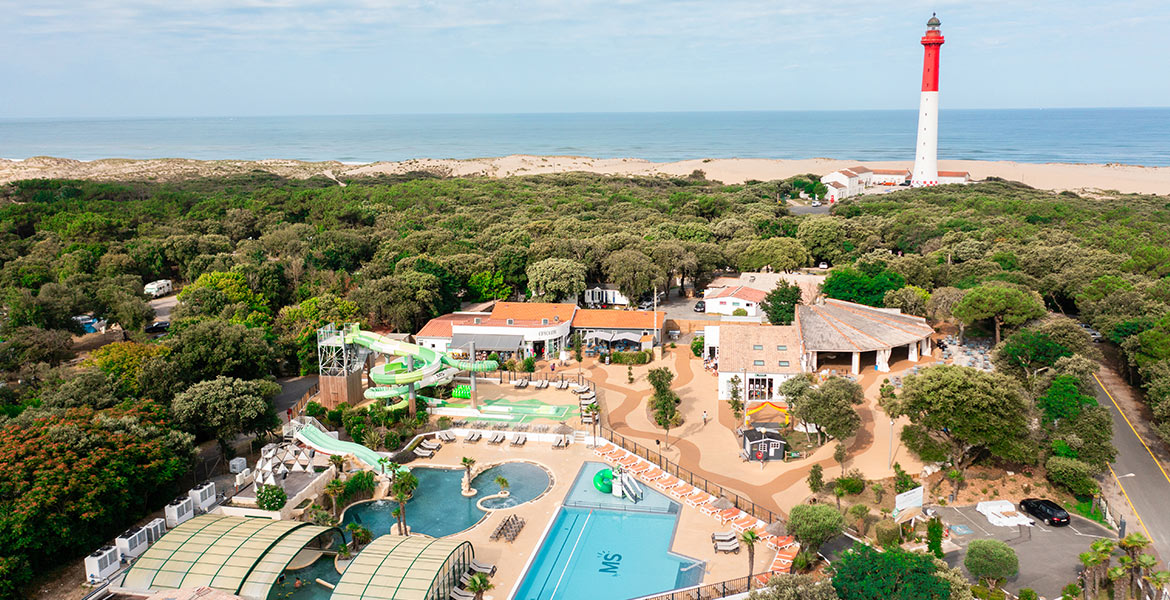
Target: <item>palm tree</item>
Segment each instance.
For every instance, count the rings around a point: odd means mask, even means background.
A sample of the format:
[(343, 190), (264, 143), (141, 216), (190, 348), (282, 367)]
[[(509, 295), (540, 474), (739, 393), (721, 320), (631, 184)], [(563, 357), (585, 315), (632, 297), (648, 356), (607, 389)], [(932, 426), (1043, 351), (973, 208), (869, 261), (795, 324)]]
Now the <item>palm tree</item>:
[(405, 506), (417, 488), (419, 483), (417, 478), (413, 473), (407, 472), (401, 472), (396, 475), (392, 486), (392, 490), (395, 500), (398, 504), (398, 518), (399, 534), (405, 536), (406, 534), (405, 521)]
[(1134, 589), (1134, 596), (1139, 598), (1140, 592), (1140, 581), (1144, 579), (1156, 569), (1158, 563), (1158, 559), (1151, 555), (1147, 554), (1140, 554), (1135, 561), (1137, 568), (1137, 584)]
[(751, 584), (751, 579), (754, 572), (755, 545), (759, 538), (755, 531), (750, 529), (743, 532), (740, 537), (740, 542), (747, 547), (749, 568), (748, 575), (748, 587), (750, 590)]
[(463, 457), (461, 462), (465, 470), (466, 476), (467, 486), (470, 490), (471, 480), (472, 480), (471, 475), (473, 466), (476, 464), (476, 459), (468, 457)]
[(1143, 579), (1152, 585), (1155, 589), (1160, 590), (1167, 587), (1170, 587), (1170, 571), (1157, 571), (1145, 576)]
[(1128, 567), (1130, 571), (1129, 584), (1130, 593), (1137, 597), (1136, 587), (1141, 576), (1141, 568), (1138, 564), (1138, 556), (1145, 549), (1151, 545), (1151, 541), (1140, 532), (1133, 532), (1118, 541), (1117, 545), (1126, 553), (1128, 560), (1122, 565)]
[(483, 600), (484, 594), (488, 591), (492, 590), (494, 586), (490, 581), (486, 574), (476, 572), (469, 580), (465, 587), (467, 591), (472, 592), (475, 596), (475, 600)]
[(360, 549), (361, 546), (372, 541), (372, 533), (366, 528), (356, 523), (351, 523), (346, 526), (346, 528), (350, 533), (355, 546), (355, 550)]
[(591, 421), (593, 432), (593, 436), (594, 448), (597, 444), (597, 428), (599, 424), (599, 418), (600, 408), (595, 402), (587, 406), (582, 411), (582, 415), (588, 415), (591, 417)]
[(1098, 596), (1097, 583), (1097, 569), (1100, 564), (1100, 560), (1098, 556), (1095, 552), (1083, 552), (1078, 556), (1084, 567), (1083, 574), (1085, 598), (1095, 598)]
[(1127, 589), (1122, 582), (1129, 570), (1122, 566), (1108, 568), (1107, 576), (1113, 585), (1113, 600), (1125, 600), (1128, 596)]
[(332, 479), (325, 487), (324, 491), (331, 499), (331, 506), (334, 517), (338, 517), (339, 499), (345, 492), (345, 484), (339, 479)]
[(507, 479), (502, 476), (497, 476), (494, 481), (500, 487), (501, 491), (507, 491), (510, 485)]
[(1097, 566), (1094, 574), (1095, 590), (1098, 594), (1107, 576), (1115, 547), (1115, 541), (1106, 539), (1101, 539), (1094, 541), (1091, 545), (1091, 550), (1095, 555)]
[(336, 468), (338, 474), (342, 473), (344, 469), (345, 460), (346, 460), (344, 455), (330, 455), (328, 459), (330, 464)]

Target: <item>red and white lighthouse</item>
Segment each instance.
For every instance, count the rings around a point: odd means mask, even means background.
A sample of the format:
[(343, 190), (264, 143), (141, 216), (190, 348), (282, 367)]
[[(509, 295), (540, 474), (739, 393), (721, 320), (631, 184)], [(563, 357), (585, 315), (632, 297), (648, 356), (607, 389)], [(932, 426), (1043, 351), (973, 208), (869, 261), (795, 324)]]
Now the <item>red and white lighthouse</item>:
[(942, 22), (933, 14), (927, 23), (928, 29), (920, 41), (924, 48), (924, 60), (915, 161), (910, 184), (915, 187), (938, 185), (937, 153), (939, 100), (938, 95), (940, 52), (944, 38), (939, 28)]

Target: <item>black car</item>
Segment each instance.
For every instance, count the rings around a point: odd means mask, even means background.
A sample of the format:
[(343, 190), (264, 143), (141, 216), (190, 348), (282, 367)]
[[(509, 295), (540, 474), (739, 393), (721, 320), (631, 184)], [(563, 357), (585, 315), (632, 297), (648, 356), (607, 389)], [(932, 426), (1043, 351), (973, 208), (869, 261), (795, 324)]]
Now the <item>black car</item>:
[(699, 300), (694, 307), (694, 312), (705, 312), (705, 300)]
[(1068, 513), (1056, 503), (1046, 499), (1029, 498), (1021, 501), (1020, 506), (1021, 510), (1041, 520), (1045, 523), (1051, 526), (1065, 526), (1070, 524), (1070, 518)]
[(164, 333), (169, 329), (170, 321), (155, 321), (145, 327), (145, 332), (149, 334)]

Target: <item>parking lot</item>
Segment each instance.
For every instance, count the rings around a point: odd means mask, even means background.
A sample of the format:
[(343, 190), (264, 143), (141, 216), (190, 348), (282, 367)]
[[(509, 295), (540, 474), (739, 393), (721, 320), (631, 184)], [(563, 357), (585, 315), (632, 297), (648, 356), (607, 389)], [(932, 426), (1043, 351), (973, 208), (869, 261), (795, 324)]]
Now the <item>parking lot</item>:
[(1098, 538), (1116, 539), (1115, 533), (1103, 526), (1076, 515), (1071, 515), (1071, 525), (1063, 527), (1050, 527), (1038, 521), (1033, 527), (1000, 527), (991, 525), (985, 517), (971, 507), (934, 507), (948, 526), (959, 524), (965, 525), (973, 531), (969, 534), (951, 535), (950, 539), (960, 547), (959, 551), (946, 554), (946, 563), (961, 569), (967, 545), (974, 539), (998, 539), (1012, 546), (1019, 558), (1019, 574), (1003, 586), (1014, 594), (1023, 588), (1031, 588), (1043, 597), (1059, 598), (1062, 587), (1077, 580), (1080, 565), (1079, 554), (1088, 550), (1090, 544)]

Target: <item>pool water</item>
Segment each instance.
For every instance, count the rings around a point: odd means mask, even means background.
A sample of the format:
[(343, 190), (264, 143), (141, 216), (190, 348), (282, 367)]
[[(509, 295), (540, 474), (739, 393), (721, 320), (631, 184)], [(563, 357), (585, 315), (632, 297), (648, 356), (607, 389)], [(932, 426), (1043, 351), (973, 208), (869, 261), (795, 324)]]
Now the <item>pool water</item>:
[[(286, 599), (291, 600), (329, 600), (333, 591), (316, 583), (317, 578), (335, 584), (340, 580), (341, 575), (337, 572), (332, 556), (324, 556), (308, 567), (301, 569), (284, 571), (285, 579), (283, 583), (278, 583), (273, 586), (268, 596), (268, 600)], [(295, 582), (298, 577), (302, 580), (302, 588), (295, 588)]]
[[(507, 462), (487, 469), (473, 479), (472, 486), (479, 493), (470, 499), (461, 495), (463, 469), (412, 468), (411, 472), (418, 478), (420, 484), (406, 505), (406, 521), (413, 532), (436, 537), (443, 537), (466, 530), (480, 521), (486, 514), (475, 505), (481, 498), (498, 493), (501, 489), (494, 479), (502, 475), (509, 483), (509, 497), (485, 501), (485, 506), (492, 508), (508, 508), (533, 500), (545, 492), (551, 484), (547, 471), (536, 465), (520, 462)], [(396, 520), (392, 514), (398, 503), (388, 500), (361, 503), (346, 510), (342, 522), (342, 528), (354, 521), (371, 530), (375, 537), (396, 531)]]
[(705, 573), (705, 563), (672, 553), (670, 549), (677, 524), (679, 505), (655, 490), (645, 488), (645, 499), (637, 505), (597, 491), (592, 485), (593, 474), (607, 465), (586, 462), (565, 500), (518, 589), (513, 600), (621, 600), (699, 584)]

